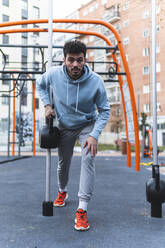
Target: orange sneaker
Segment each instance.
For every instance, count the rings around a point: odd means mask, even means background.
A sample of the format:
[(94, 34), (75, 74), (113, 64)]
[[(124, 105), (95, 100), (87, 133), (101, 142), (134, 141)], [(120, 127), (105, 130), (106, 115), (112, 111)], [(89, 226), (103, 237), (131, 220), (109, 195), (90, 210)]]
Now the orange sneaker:
[(75, 224), (74, 228), (79, 231), (84, 231), (89, 229), (90, 227), (90, 225), (88, 221), (87, 220), (87, 212), (82, 210), (83, 209), (78, 209), (76, 213)]
[(66, 202), (65, 201), (68, 197), (68, 196), (67, 192), (58, 192), (58, 195), (56, 199), (53, 204), (53, 205), (57, 207), (61, 207), (65, 206)]

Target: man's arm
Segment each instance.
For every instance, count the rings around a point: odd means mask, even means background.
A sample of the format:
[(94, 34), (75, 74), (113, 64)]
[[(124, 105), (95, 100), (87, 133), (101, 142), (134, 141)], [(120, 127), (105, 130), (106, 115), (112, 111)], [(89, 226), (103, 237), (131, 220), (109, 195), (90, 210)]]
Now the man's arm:
[(107, 97), (106, 90), (105, 90), (103, 81), (101, 81), (100, 84), (100, 86), (97, 93), (96, 100), (96, 104), (98, 112), (97, 120), (96, 121), (93, 129), (91, 133), (90, 132), (90, 136), (94, 137), (97, 141), (99, 136), (100, 135), (109, 119), (110, 115), (110, 105)]
[(83, 147), (85, 148), (87, 146), (86, 154), (88, 154), (89, 150), (91, 152), (91, 156), (95, 156), (97, 154), (98, 138), (100, 134), (104, 128), (110, 116), (110, 105), (108, 101), (107, 95), (104, 87), (103, 80), (100, 84), (100, 87), (99, 87), (96, 99), (96, 103), (97, 107), (99, 113), (93, 129), (89, 136), (86, 140)]

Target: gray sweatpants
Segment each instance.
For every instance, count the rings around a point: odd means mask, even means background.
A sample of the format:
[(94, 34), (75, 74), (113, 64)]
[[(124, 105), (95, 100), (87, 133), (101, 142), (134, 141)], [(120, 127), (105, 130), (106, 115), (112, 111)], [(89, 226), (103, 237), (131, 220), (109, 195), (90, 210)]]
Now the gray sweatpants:
[(74, 146), (77, 139), (79, 138), (80, 143), (82, 152), (81, 165), (80, 179), (79, 186), (79, 190), (78, 195), (79, 199), (88, 202), (91, 198), (94, 186), (95, 172), (95, 157), (91, 157), (90, 151), (86, 156), (86, 146), (83, 150), (83, 145), (89, 134), (92, 131), (94, 124), (91, 124), (87, 126), (86, 127), (75, 130), (70, 130), (62, 128), (60, 128), (60, 143), (58, 149), (59, 163), (58, 161), (57, 176), (59, 189), (64, 189), (67, 185), (69, 177), (69, 170), (73, 153)]

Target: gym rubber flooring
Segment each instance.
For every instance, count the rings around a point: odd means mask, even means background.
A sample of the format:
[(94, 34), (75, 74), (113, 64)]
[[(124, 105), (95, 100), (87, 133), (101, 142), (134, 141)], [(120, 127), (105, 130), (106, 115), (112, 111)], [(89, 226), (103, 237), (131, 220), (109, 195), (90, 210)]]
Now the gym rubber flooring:
[[(81, 157), (77, 156), (73, 157), (70, 173), (70, 179), (68, 189), (69, 196), (67, 206), (63, 208), (54, 208), (54, 216), (50, 217), (46, 217), (42, 216), (42, 203), (45, 197), (45, 157), (31, 157), (0, 164), (0, 248), (85, 248), (139, 248), (143, 247), (148, 248), (164, 248), (165, 242), (165, 212), (163, 204), (163, 218), (152, 218), (150, 215), (150, 205), (146, 200), (145, 185), (147, 180), (151, 178), (151, 170), (143, 166), (140, 172), (136, 172), (133, 165), (131, 169), (126, 167), (126, 156), (98, 156), (96, 159), (96, 177), (94, 194), (88, 208), (88, 219), (91, 225), (90, 231), (80, 232), (74, 230), (74, 220), (78, 202), (77, 196), (80, 170), (80, 165)], [(57, 193), (56, 177), (57, 157), (52, 157), (51, 180), (51, 200), (54, 200)], [(5, 157), (1, 157), (0, 161), (5, 160)], [(161, 179), (165, 179), (164, 175), (161, 175)], [(146, 158), (142, 161), (148, 161)], [(133, 158), (132, 164), (135, 163)], [(162, 163), (165, 158), (162, 158)]]

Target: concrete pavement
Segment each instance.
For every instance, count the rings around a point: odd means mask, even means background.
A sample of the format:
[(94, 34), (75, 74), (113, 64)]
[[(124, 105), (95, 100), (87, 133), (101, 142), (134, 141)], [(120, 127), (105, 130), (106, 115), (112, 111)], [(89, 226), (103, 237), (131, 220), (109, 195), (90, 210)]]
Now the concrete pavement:
[[(164, 248), (165, 240), (165, 212), (163, 204), (163, 218), (158, 219), (150, 217), (150, 204), (146, 202), (145, 187), (145, 183), (151, 176), (151, 171), (146, 167), (142, 167), (140, 172), (135, 172), (134, 167), (130, 168), (126, 168), (126, 157), (119, 154), (116, 156), (98, 156), (96, 160), (96, 181), (94, 195), (89, 205), (88, 214), (88, 218), (91, 224), (91, 229), (86, 232), (78, 232), (74, 230), (74, 219), (78, 201), (77, 197), (81, 156), (74, 156), (72, 163), (70, 174), (70, 180), (68, 188), (69, 192), (69, 197), (67, 206), (63, 208), (54, 208), (54, 217), (46, 217), (42, 216), (42, 201), (44, 200), (45, 188), (45, 156), (31, 157), (13, 161), (9, 163), (0, 164), (0, 248), (10, 247), (11, 248), (79, 248), (137, 248), (141, 247), (150, 248)], [(56, 177), (57, 158), (55, 155), (52, 159), (51, 199), (54, 200), (57, 192)], [(165, 162), (163, 156), (160, 161)], [(160, 177), (165, 180), (164, 175)], [(6, 158), (1, 157), (1, 161)], [(142, 160), (147, 162), (147, 159)]]

